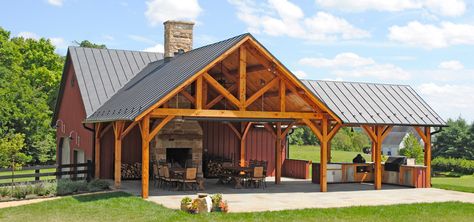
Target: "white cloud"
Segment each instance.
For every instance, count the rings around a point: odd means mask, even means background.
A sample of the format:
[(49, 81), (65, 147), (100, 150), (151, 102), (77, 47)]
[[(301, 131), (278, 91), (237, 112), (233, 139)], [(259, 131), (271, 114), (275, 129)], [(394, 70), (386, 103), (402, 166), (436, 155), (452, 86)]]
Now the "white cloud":
[(449, 61), (444, 61), (440, 63), (438, 67), (442, 69), (455, 70), (461, 70), (465, 67), (464, 66), (460, 61), (455, 60), (451, 60)]
[(17, 37), (22, 37), (26, 39), (33, 39), (38, 40), (40, 38), (36, 33), (25, 31), (21, 32), (20, 31), (17, 35)]
[(202, 10), (197, 0), (178, 0), (180, 1), (172, 0), (150, 0), (146, 2), (147, 8), (145, 15), (151, 25), (154, 26), (168, 20), (175, 20), (184, 19), (194, 21), (198, 17)]
[(319, 12), (311, 16), (305, 16), (301, 8), (287, 0), (269, 0), (263, 3), (252, 0), (228, 0), (231, 4), (235, 6), (237, 10), (237, 17), (242, 21), (246, 23), (249, 32), (258, 33), (262, 33), (273, 36), (287, 36), (295, 38), (313, 41), (328, 41), (340, 39), (357, 39), (369, 37), (371, 33), (353, 26), (346, 20), (325, 12)]
[(50, 5), (57, 6), (59, 7), (63, 5), (63, 0), (47, 0), (47, 1)]
[(157, 44), (151, 47), (146, 48), (142, 51), (150, 52), (153, 52), (164, 53), (164, 46), (161, 44)]
[(407, 10), (412, 10), (419, 9), (424, 10), (444, 16), (459, 16), (464, 14), (466, 10), (466, 3), (462, 0), (384, 0), (322, 0), (315, 0), (319, 5), (325, 8), (335, 8), (340, 9), (346, 11), (355, 11), (357, 12), (370, 10), (383, 11), (395, 12)]
[(459, 45), (463, 44), (470, 45), (474, 45), (474, 25), (464, 24), (457, 24), (449, 22), (441, 22), (439, 26), (428, 24), (423, 24), (417, 21), (413, 21), (404, 26), (393, 26), (389, 28), (389, 34), (388, 36), (390, 40), (399, 42), (414, 46), (419, 46), (430, 49), (435, 48), (442, 48), (454, 45)]
[(295, 70), (297, 71), (293, 71), (293, 74), (297, 77), (301, 79), (303, 79), (307, 77), (307, 73), (301, 70)]
[(344, 52), (346, 53), (341, 53), (337, 55), (332, 59), (324, 58), (304, 58), (299, 61), (299, 63), (303, 65), (307, 65), (319, 68), (329, 68), (350, 67), (355, 67), (373, 64), (376, 62), (373, 59), (369, 58), (360, 57), (360, 56), (354, 53), (348, 52)]
[(108, 41), (113, 41), (116, 39), (111, 35), (102, 35), (102, 38)]
[(59, 37), (51, 37), (53, 38), (49, 38), (52, 44), (58, 49), (64, 49), (68, 47), (67, 43), (63, 38)]
[(337, 54), (334, 58), (303, 58), (299, 60), (299, 64), (306, 65), (318, 68), (326, 68), (330, 69), (334, 75), (340, 78), (344, 77), (361, 78), (370, 77), (384, 80), (388, 79), (405, 80), (410, 79), (410, 73), (399, 67), (392, 64), (379, 64), (371, 58), (362, 57), (354, 53), (348, 52)]
[(468, 117), (471, 121), (474, 114), (474, 103), (471, 102), (474, 101), (474, 85), (446, 84), (442, 85), (434, 83), (426, 83), (418, 86), (417, 89), (421, 94), (424, 99), (432, 106), (434, 110), (443, 115), (443, 117), (456, 117), (462, 114), (463, 117)]

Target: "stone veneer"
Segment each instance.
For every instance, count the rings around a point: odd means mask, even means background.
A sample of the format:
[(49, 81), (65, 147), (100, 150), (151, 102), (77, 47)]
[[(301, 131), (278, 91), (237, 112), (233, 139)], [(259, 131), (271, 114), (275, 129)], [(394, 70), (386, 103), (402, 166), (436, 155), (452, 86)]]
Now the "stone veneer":
[(192, 159), (193, 165), (198, 165), (198, 173), (202, 173), (202, 164), (203, 142), (203, 134), (202, 129), (198, 122), (199, 121), (176, 119), (167, 124), (155, 137), (150, 151), (153, 159), (158, 161), (162, 160), (166, 160), (166, 149), (173, 148), (192, 148)]
[(176, 52), (180, 49), (184, 50), (186, 52), (192, 50), (193, 40), (193, 28), (194, 22), (174, 21), (165, 21), (164, 24), (164, 57), (173, 57)]

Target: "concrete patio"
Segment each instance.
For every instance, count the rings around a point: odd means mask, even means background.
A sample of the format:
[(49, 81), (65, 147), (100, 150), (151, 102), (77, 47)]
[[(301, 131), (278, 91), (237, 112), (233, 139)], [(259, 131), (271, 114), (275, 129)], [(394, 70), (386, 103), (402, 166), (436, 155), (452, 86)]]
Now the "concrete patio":
[[(272, 178), (267, 178), (267, 189), (234, 189), (232, 185), (228, 185), (216, 184), (217, 180), (211, 179), (206, 180), (206, 191), (171, 191), (150, 187), (150, 195), (148, 200), (172, 209), (179, 209), (181, 199), (186, 196), (194, 198), (198, 192), (203, 192), (211, 194), (218, 193), (222, 193), (225, 199), (229, 204), (231, 212), (251, 212), (311, 208), (324, 208), (358, 206), (384, 205), (416, 203), (427, 203), (453, 201), (459, 201), (463, 202), (474, 203), (474, 194), (430, 188), (422, 188), (418, 189), (391, 185), (383, 185), (382, 190), (373, 190), (373, 184), (361, 184), (357, 183), (343, 184), (328, 184), (328, 192), (324, 193), (319, 192), (319, 186), (306, 180), (283, 178), (281, 184), (275, 185)], [(141, 185), (140, 181), (122, 181), (122, 186), (121, 190), (136, 195), (140, 195)]]

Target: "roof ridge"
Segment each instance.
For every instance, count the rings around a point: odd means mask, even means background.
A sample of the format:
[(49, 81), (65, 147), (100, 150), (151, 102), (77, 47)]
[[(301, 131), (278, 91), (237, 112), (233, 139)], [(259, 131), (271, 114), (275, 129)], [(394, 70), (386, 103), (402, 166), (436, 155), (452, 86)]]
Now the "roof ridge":
[(122, 49), (106, 48), (103, 49), (99, 48), (85, 47), (77, 46), (71, 45), (73, 46), (68, 46), (68, 50), (70, 48), (83, 49), (100, 50), (117, 51), (122, 51), (135, 52), (146, 53), (161, 54), (165, 54), (161, 52), (151, 52), (139, 50)]
[(351, 81), (347, 81), (329, 80), (323, 80), (305, 79), (301, 79), (301, 81), (309, 81), (326, 82), (344, 83), (352, 83), (363, 84), (378, 85), (382, 85), (399, 86), (406, 86), (411, 87), (411, 85), (407, 84), (403, 84), (385, 83), (367, 82)]

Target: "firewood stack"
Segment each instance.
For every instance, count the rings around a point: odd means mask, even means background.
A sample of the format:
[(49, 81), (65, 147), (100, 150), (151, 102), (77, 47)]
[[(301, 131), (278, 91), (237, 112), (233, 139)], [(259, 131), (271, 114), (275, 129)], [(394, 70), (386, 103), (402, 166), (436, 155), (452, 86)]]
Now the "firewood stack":
[(121, 178), (124, 179), (141, 179), (141, 163), (135, 162), (137, 163), (132, 163), (130, 164), (126, 163), (122, 163), (121, 166)]
[(223, 163), (227, 161), (219, 160), (208, 160), (207, 164), (206, 165), (206, 171), (204, 172), (208, 173), (206, 175), (207, 178), (213, 178), (218, 177), (225, 174), (230, 172), (224, 172), (224, 170), (222, 167)]

